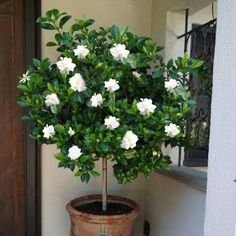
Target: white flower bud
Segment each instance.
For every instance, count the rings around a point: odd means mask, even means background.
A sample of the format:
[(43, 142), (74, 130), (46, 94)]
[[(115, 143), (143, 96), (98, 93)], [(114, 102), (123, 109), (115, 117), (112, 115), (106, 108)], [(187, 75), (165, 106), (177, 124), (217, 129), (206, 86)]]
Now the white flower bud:
[(82, 45), (78, 45), (76, 49), (73, 50), (73, 51), (76, 57), (77, 56), (79, 58), (83, 59), (88, 55), (89, 51), (86, 46)]
[(146, 99), (141, 98), (141, 100), (140, 98), (141, 102), (137, 103), (137, 107), (141, 114), (143, 115), (147, 115), (154, 112), (156, 107), (157, 106), (152, 104), (152, 100), (150, 99), (144, 98)]
[(69, 74), (70, 71), (73, 72), (76, 66), (72, 61), (72, 59), (67, 57), (62, 58), (62, 56), (59, 61), (56, 63), (58, 68), (62, 74), (63, 73)]
[(43, 131), (44, 135), (43, 137), (48, 139), (54, 136), (55, 134), (55, 130), (53, 125), (51, 125), (45, 124), (47, 125), (43, 128), (42, 133)]
[(119, 126), (120, 125), (117, 118), (112, 116), (108, 116), (110, 117), (106, 118), (104, 123), (107, 128), (107, 129), (112, 130), (113, 130)]
[(123, 59), (126, 59), (130, 53), (129, 50), (126, 50), (126, 46), (123, 44), (114, 44), (114, 47), (111, 48), (110, 51), (114, 59), (118, 61), (123, 61)]
[(69, 148), (68, 153), (68, 158), (69, 156), (71, 160), (75, 160), (79, 158), (82, 154), (81, 150), (78, 146), (74, 145), (73, 146)]
[(53, 93), (48, 95), (47, 94), (45, 101), (46, 106), (50, 107), (51, 106), (55, 106), (59, 104), (60, 104), (60, 102), (58, 98), (57, 94)]
[(81, 92), (86, 90), (87, 89), (86, 86), (85, 82), (80, 73), (76, 73), (74, 76), (69, 79), (69, 84), (70, 82), (71, 88), (74, 92), (75, 91)]
[(124, 136), (121, 143), (121, 148), (123, 148), (127, 150), (130, 149), (134, 149), (132, 148), (136, 147), (136, 144), (138, 140), (138, 136), (131, 131), (127, 131)]
[(180, 132), (179, 126), (178, 126), (175, 124), (171, 123), (171, 124), (165, 126), (165, 131), (166, 135), (172, 138), (179, 134)]
[(104, 82), (105, 86), (105, 88), (106, 88), (108, 92), (113, 92), (119, 89), (120, 87), (118, 83), (120, 82), (114, 79), (109, 79), (109, 80)]
[(90, 102), (91, 100), (91, 106), (96, 107), (101, 106), (102, 102), (103, 104), (103, 99), (101, 94), (99, 94), (93, 93), (95, 94), (91, 97)]

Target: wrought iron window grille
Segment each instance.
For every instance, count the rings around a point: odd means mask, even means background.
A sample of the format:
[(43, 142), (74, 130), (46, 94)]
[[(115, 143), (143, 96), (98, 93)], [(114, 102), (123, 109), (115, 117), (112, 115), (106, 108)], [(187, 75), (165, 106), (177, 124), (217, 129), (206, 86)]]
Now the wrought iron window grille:
[[(210, 131), (211, 100), (212, 77), (213, 73), (214, 52), (215, 46), (215, 37), (217, 20), (216, 18), (206, 23), (201, 25), (195, 24), (192, 25), (192, 29), (188, 31), (189, 14), (189, 10), (186, 8), (185, 21), (185, 33), (176, 38), (180, 39), (184, 37), (184, 52), (187, 52), (190, 42), (190, 55), (191, 57), (204, 60), (208, 65), (208, 79), (194, 79), (194, 77), (189, 77), (192, 96), (196, 102), (196, 106), (195, 110), (194, 110), (186, 128), (187, 138), (191, 138), (193, 141), (193, 147), (190, 149), (185, 151), (183, 165), (188, 166), (207, 166), (208, 158), (209, 135)], [(179, 156), (178, 165), (180, 166), (182, 162), (181, 158), (182, 154), (181, 151), (181, 147), (179, 147)]]

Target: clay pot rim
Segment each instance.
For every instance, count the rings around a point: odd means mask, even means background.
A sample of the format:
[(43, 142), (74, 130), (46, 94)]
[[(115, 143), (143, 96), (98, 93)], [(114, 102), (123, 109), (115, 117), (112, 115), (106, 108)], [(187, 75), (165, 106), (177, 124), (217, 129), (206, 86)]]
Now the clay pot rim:
[(77, 210), (73, 207), (76, 203), (81, 202), (86, 202), (100, 200), (102, 198), (100, 194), (96, 194), (94, 195), (88, 195), (80, 197), (78, 197), (72, 200), (66, 205), (66, 209), (72, 217), (78, 218), (83, 221), (89, 221), (95, 223), (104, 223), (111, 222), (112, 224), (116, 223), (119, 224), (125, 222), (133, 221), (134, 219), (138, 217), (140, 210), (140, 206), (134, 201), (130, 199), (124, 197), (118, 196), (108, 195), (108, 201), (117, 202), (119, 202), (127, 205), (133, 208), (133, 210), (128, 213), (117, 215), (98, 215), (89, 213), (81, 212)]

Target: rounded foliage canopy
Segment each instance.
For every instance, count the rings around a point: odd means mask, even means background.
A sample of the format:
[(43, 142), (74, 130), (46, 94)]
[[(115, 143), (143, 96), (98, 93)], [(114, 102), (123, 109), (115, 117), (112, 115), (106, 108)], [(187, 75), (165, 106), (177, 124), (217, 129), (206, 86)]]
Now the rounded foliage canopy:
[(32, 65), (20, 79), (18, 85), (20, 91), (18, 99), (19, 105), (28, 107), (28, 114), (22, 119), (34, 121), (31, 136), (41, 143), (56, 144), (60, 152), (55, 156), (59, 161), (59, 167), (69, 168), (74, 171), (76, 176), (80, 176), (82, 181), (88, 182), (91, 176), (98, 176), (99, 174), (95, 169), (95, 162), (102, 158), (112, 159), (113, 163), (114, 174), (120, 183), (128, 182), (134, 179), (142, 172), (147, 177), (152, 170), (163, 169), (168, 169), (170, 165), (170, 158), (162, 153), (161, 147), (163, 143), (174, 146), (179, 145), (186, 146), (185, 137), (185, 131), (186, 121), (194, 106), (188, 87), (188, 79), (189, 74), (198, 75), (204, 65), (202, 61), (191, 59), (186, 55), (182, 58), (171, 60), (165, 65), (159, 53), (161, 49), (147, 37), (139, 37), (128, 31), (128, 28), (120, 29), (114, 26), (108, 28), (90, 29), (95, 20), (81, 19), (76, 21), (67, 31), (63, 31), (63, 26), (72, 17), (64, 13), (54, 9), (47, 12), (45, 16), (39, 18), (38, 22), (42, 28), (55, 31), (55, 41), (47, 43), (47, 46), (55, 46), (60, 54), (56, 63), (52, 64), (49, 59), (38, 60), (34, 59)]

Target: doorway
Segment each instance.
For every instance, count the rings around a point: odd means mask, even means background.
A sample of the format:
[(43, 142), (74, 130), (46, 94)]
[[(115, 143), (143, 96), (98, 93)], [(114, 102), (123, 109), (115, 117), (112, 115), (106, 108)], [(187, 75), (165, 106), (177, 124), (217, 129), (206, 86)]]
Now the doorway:
[(0, 235), (3, 236), (35, 236), (40, 235), (40, 181), (39, 174), (40, 168), (38, 150), (37, 144), (28, 138), (28, 130), (31, 128), (21, 121), (21, 116), (26, 112), (16, 104), (17, 91), (16, 87), (17, 81), (17, 76), (21, 75), (26, 69), (32, 58), (39, 55), (39, 36), (35, 21), (39, 12), (40, 6), (40, 1), (34, 0), (0, 0), (0, 30), (1, 34), (0, 41), (0, 85), (0, 108), (1, 112), (0, 119), (0, 145), (1, 149), (0, 154)]

